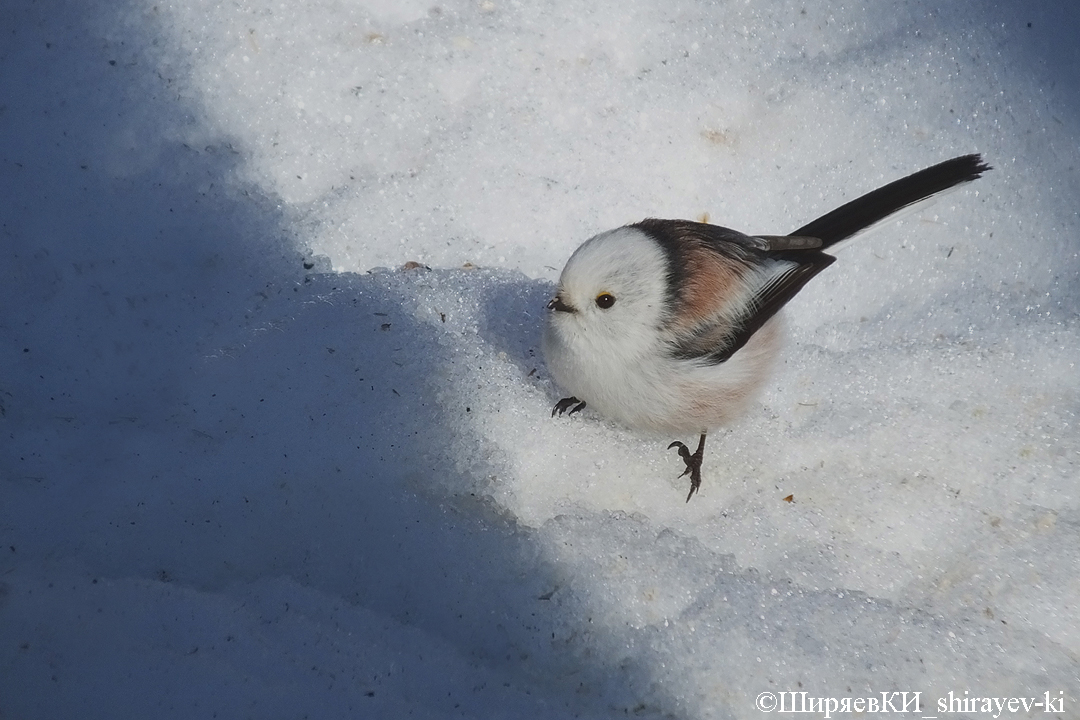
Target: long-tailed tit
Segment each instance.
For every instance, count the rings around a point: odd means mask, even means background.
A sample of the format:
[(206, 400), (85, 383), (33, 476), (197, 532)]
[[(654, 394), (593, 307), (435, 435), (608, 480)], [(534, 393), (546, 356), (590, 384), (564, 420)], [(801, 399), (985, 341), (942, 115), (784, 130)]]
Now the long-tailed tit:
[(556, 383), (571, 395), (557, 402), (551, 415), (577, 412), (586, 406), (627, 427), (663, 434), (701, 433), (695, 453), (679, 440), (668, 446), (677, 448), (690, 476), (689, 500), (699, 488), (706, 433), (736, 419), (765, 381), (780, 351), (782, 329), (779, 311), (815, 276), (836, 260), (824, 251), (903, 208), (962, 183), (974, 180), (990, 168), (977, 153), (946, 161), (869, 192), (785, 236), (748, 235), (724, 227), (681, 220), (648, 219), (591, 237), (572, 254), (561, 275), (557, 293), (550, 303), (542, 344), (546, 363)]

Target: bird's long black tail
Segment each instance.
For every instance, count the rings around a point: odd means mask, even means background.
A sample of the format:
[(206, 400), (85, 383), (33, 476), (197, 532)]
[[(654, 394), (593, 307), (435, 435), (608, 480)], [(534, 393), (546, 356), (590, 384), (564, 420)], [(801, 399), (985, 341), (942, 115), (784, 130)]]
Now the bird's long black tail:
[(888, 184), (847, 203), (789, 234), (818, 238), (823, 242), (821, 249), (825, 249), (886, 218), (890, 215), (906, 207), (957, 185), (977, 179), (991, 167), (984, 162), (980, 154), (971, 154), (948, 160)]

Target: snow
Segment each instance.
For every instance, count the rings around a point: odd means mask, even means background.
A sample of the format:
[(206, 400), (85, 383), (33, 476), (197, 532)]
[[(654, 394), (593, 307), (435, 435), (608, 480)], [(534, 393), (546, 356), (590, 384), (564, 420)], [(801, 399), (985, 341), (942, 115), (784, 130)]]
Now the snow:
[[(953, 695), (1063, 698), (1065, 718), (1080, 704), (1080, 257), (1077, 9), (1016, 2), (654, 2), (459, 1), (44, 2), (10, 0), (0, 21), (0, 707), (0, 717), (561, 717), (756, 718), (759, 692), (850, 698), (920, 691), (922, 716)], [(648, 216), (702, 218), (749, 232), (784, 233), (861, 193), (929, 164), (979, 150), (994, 171), (859, 238), (792, 303), (784, 364), (745, 420), (709, 441), (701, 492), (688, 504), (677, 454), (589, 413), (550, 419), (557, 397), (537, 350), (544, 305), (563, 262), (591, 234)]]

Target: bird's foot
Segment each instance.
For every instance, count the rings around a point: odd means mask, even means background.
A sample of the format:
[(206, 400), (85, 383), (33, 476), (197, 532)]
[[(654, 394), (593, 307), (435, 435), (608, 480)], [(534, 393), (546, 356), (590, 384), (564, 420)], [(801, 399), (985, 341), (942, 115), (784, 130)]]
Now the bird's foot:
[(586, 407), (586, 402), (582, 401), (575, 397), (568, 397), (560, 400), (556, 403), (552, 410), (551, 415), (553, 417), (557, 414), (561, 416), (569, 409), (568, 416), (580, 411)]
[(701, 483), (701, 470), (706, 434), (702, 433), (696, 451), (692, 454), (687, 446), (679, 441), (672, 442), (667, 448), (678, 448), (678, 453), (685, 463), (686, 467), (679, 477), (689, 474), (691, 483), (686, 502), (699, 490)]

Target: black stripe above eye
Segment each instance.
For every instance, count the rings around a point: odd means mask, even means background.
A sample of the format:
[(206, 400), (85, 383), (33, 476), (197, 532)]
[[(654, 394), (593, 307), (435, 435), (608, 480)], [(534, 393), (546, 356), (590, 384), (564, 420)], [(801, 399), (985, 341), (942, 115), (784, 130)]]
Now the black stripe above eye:
[(740, 232), (720, 226), (681, 220), (670, 220), (649, 218), (628, 227), (640, 230), (653, 240), (663, 250), (667, 263), (667, 305), (673, 312), (683, 301), (683, 291), (687, 284), (688, 260), (690, 248), (696, 245), (702, 246), (739, 263), (750, 264), (763, 260), (766, 254), (756, 247), (753, 239)]
[(683, 233), (679, 232), (675, 221), (650, 218), (630, 226), (641, 231), (653, 240), (665, 254), (667, 273), (666, 293), (667, 307), (672, 308), (678, 304), (681, 298), (680, 288), (684, 287), (687, 279), (685, 253), (681, 251)]

